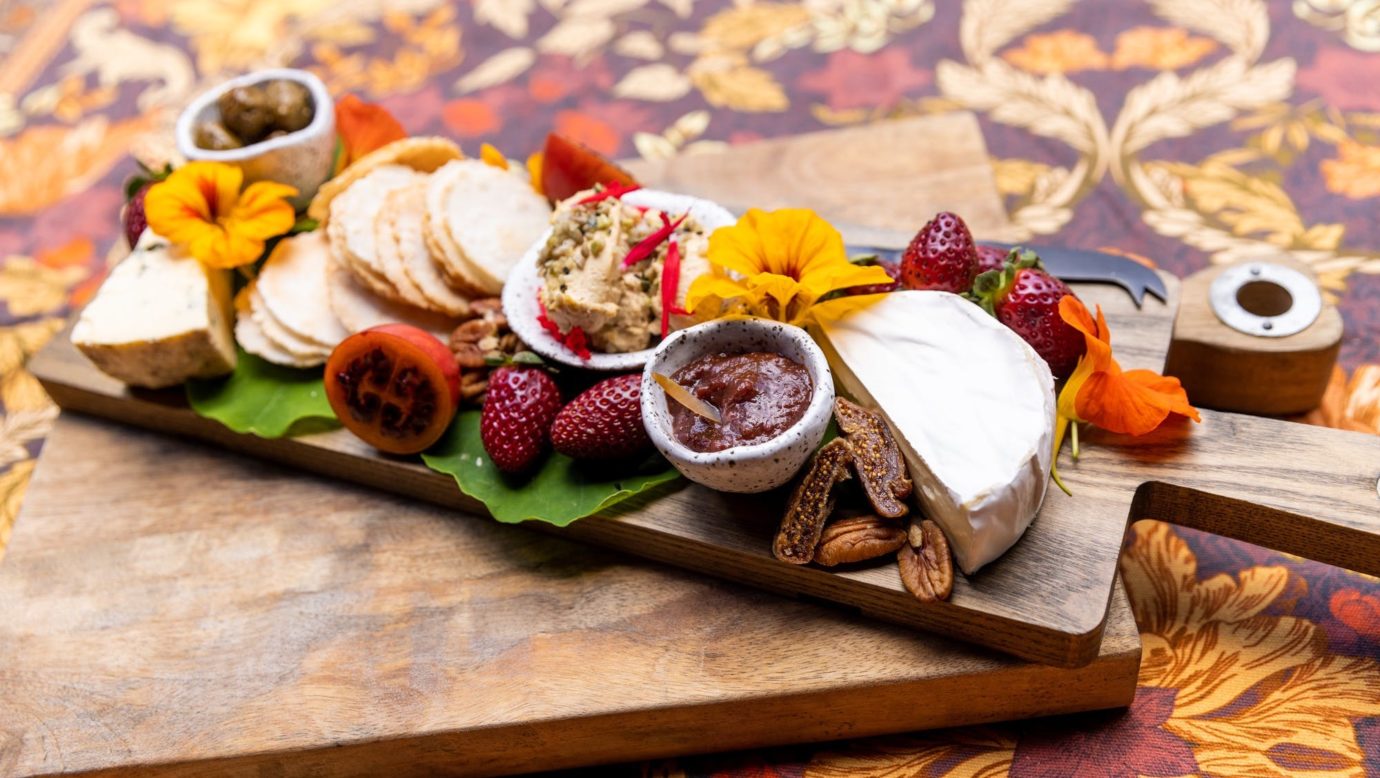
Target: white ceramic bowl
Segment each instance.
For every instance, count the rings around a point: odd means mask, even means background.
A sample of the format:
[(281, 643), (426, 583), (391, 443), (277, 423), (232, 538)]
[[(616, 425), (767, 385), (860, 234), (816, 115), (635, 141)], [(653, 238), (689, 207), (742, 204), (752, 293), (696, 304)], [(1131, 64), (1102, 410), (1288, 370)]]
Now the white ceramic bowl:
[[(641, 385), (641, 410), (648, 434), (658, 449), (686, 478), (718, 491), (748, 493), (768, 491), (789, 482), (818, 447), (831, 419), (835, 395), (833, 379), (825, 355), (804, 329), (766, 319), (746, 318), (712, 321), (674, 333), (658, 347), (644, 369)], [(814, 386), (813, 397), (801, 419), (777, 437), (763, 443), (704, 453), (691, 450), (678, 440), (673, 433), (668, 397), (652, 377), (654, 371), (668, 376), (703, 355), (717, 353), (743, 353), (757, 351), (776, 352), (805, 366)]]
[[(334, 103), (325, 85), (314, 74), (300, 69), (279, 68), (261, 70), (228, 80), (193, 100), (179, 116), (174, 130), (178, 150), (187, 160), (216, 161), (234, 164), (243, 170), (246, 184), (264, 179), (294, 186), (300, 194), (291, 201), (300, 210), (306, 206), (332, 171), (336, 141)], [(195, 128), (200, 122), (219, 118), (218, 98), (230, 89), (272, 80), (289, 80), (303, 85), (312, 94), (314, 115), (311, 123), (301, 130), (237, 149), (213, 150), (200, 148), (195, 142)]]
[[(510, 327), (533, 351), (550, 360), (581, 368), (602, 371), (629, 371), (641, 368), (656, 349), (652, 348), (626, 353), (592, 353), (587, 361), (571, 351), (539, 324), (541, 280), (538, 265), (540, 255), (552, 231), (548, 229), (527, 251), (514, 267), (505, 283), (502, 295), (503, 308)], [(720, 227), (733, 225), (736, 220), (726, 209), (710, 201), (690, 196), (654, 190), (640, 189), (623, 196), (623, 201), (635, 205), (653, 208), (672, 214), (690, 212), (709, 234)], [(681, 279), (682, 284), (688, 284), (691, 279)]]

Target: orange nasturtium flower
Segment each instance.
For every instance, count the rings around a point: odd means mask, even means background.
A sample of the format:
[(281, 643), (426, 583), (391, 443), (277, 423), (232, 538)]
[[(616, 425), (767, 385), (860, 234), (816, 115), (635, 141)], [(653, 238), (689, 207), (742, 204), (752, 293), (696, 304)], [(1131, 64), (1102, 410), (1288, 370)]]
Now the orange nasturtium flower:
[(241, 191), (243, 174), (239, 167), (217, 162), (189, 162), (176, 169), (164, 180), (153, 185), (146, 195), (145, 206), (147, 221), (152, 230), (172, 243), (183, 247), (199, 261), (214, 268), (232, 268), (253, 263), (262, 255), (267, 240), (286, 233), (293, 227), (297, 215), (287, 199), (297, 195), (295, 187), (268, 181), (255, 182)]
[(407, 134), (399, 122), (383, 106), (363, 101), (352, 94), (347, 94), (335, 103), (336, 126), (343, 147), (339, 165), (342, 169), (370, 152), (395, 141), (405, 138)]
[[(1146, 434), (1157, 428), (1172, 414), (1180, 414), (1201, 423), (1199, 412), (1189, 404), (1187, 396), (1178, 379), (1142, 369), (1124, 372), (1112, 355), (1110, 335), (1105, 317), (1098, 306), (1095, 320), (1084, 304), (1075, 296), (1067, 295), (1060, 300), (1059, 311), (1061, 318), (1085, 336), (1086, 352), (1066, 382), (1058, 397), (1054, 452), (1053, 477), (1057, 484), (1067, 492), (1058, 475), (1057, 460), (1064, 436), (1071, 423), (1086, 422), (1111, 432), (1136, 436)], [(1074, 456), (1077, 457), (1077, 428), (1074, 426)]]
[(702, 303), (716, 298), (736, 310), (796, 325), (802, 325), (811, 306), (831, 292), (857, 286), (891, 283), (892, 279), (881, 267), (855, 265), (848, 260), (841, 234), (830, 224), (810, 209), (783, 209), (770, 212), (750, 208), (734, 226), (718, 228), (710, 236), (707, 255), (712, 270), (694, 279), (687, 293), (686, 308), (694, 312)]
[(499, 149), (488, 143), (481, 144), (480, 155), (481, 161), (491, 166), (504, 170), (509, 170), (509, 165), (508, 160)]

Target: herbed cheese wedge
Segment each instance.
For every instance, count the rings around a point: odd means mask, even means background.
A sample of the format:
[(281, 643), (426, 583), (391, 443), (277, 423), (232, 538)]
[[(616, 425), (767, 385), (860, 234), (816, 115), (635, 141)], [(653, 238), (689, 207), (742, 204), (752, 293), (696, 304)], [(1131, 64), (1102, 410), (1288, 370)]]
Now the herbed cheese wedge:
[(1019, 539), (1040, 509), (1049, 479), (1055, 411), (1054, 380), (1045, 362), (1018, 336), (970, 301), (943, 291), (900, 291), (870, 298), (844, 298), (816, 307), (818, 338), (842, 387), (862, 402), (877, 407), (886, 418), (906, 458), (924, 513), (942, 526), (963, 572), (970, 574), (1002, 555)]
[(127, 384), (153, 388), (172, 386), (193, 378), (206, 378), (226, 374), (235, 368), (236, 352), (233, 338), (229, 271), (209, 268), (182, 251), (168, 246), (164, 240), (140, 240), (141, 248), (117, 265), (82, 313), (72, 332), (72, 341), (100, 370)]

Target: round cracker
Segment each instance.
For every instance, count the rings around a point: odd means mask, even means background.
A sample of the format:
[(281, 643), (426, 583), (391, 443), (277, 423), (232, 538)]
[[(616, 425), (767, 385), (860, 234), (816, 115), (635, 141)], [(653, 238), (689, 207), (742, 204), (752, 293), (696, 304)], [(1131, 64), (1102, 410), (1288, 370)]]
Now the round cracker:
[(336, 176), (323, 184), (319, 189), (308, 208), (307, 215), (323, 224), (329, 221), (331, 201), (373, 170), (386, 165), (402, 165), (424, 173), (429, 173), (454, 160), (463, 159), (464, 155), (454, 142), (442, 137), (416, 137), (400, 139), (377, 149), (352, 163)]
[(378, 168), (360, 179), (332, 202), (331, 211), (334, 217), (327, 227), (332, 248), (359, 279), (378, 294), (404, 302), (404, 296), (381, 270), (378, 258), (377, 234), (375, 228), (376, 218), (388, 193), (420, 180), (423, 176), (410, 168), (400, 165), (386, 165)]
[(460, 170), (444, 195), (444, 225), (450, 239), (459, 249), (458, 256), (462, 264), (463, 275), (491, 294), (499, 294), (512, 269), (532, 244), (540, 239), (550, 225), (551, 210), (545, 198), (534, 192), (528, 183), (508, 172), (476, 160), (462, 160), (450, 164)]
[(391, 224), (394, 239), (403, 271), (429, 303), (426, 308), (454, 316), (467, 316), (470, 310), (470, 299), (453, 291), (443, 276), (424, 237), (424, 209), (426, 185), (418, 185), (389, 194), (389, 204), (396, 209)]
[[(389, 280), (405, 302), (419, 308), (454, 314), (467, 311), (447, 311), (436, 307), (430, 298), (426, 296), (406, 269), (405, 252), (413, 250), (412, 246), (403, 246), (399, 240), (399, 232), (396, 227), (399, 219), (415, 219), (420, 223), (420, 208), (409, 193), (419, 191), (423, 185), (419, 183), (391, 191), (386, 197), (375, 221), (376, 251), (380, 270)], [(426, 261), (431, 262), (428, 254)], [(424, 243), (421, 248), (425, 251)]]
[(458, 323), (455, 319), (436, 313), (415, 308), (378, 296), (358, 283), (352, 274), (333, 258), (328, 268), (328, 293), (331, 306), (340, 322), (353, 333), (385, 323), (403, 323), (412, 325), (429, 332), (446, 342)]
[(280, 241), (259, 272), (255, 285), (268, 315), (280, 323), (289, 331), (303, 340), (330, 349), (349, 335), (330, 308), (326, 290), (326, 273), (331, 253), (324, 231), (318, 230), (290, 237)]
[(445, 211), (446, 194), (463, 172), (456, 161), (448, 164), (430, 176), (425, 193), (424, 224), (423, 237), (445, 280), (459, 294), (473, 298), (491, 296), (489, 292), (480, 285), (478, 279), (467, 277), (465, 268), (467, 263), (461, 254), (461, 249), (452, 239), (445, 225), (446, 220)]
[(257, 286), (252, 283), (246, 288), (249, 292), (249, 305), (251, 317), (258, 328), (273, 345), (301, 360), (321, 364), (329, 357), (331, 349), (304, 339), (294, 334), (271, 315), (264, 303)]
[(304, 368), (313, 366), (307, 361), (295, 356), (273, 343), (259, 327), (252, 314), (248, 285), (235, 297), (235, 308), (237, 313), (234, 331), (236, 342), (246, 351), (272, 363), (291, 367)]

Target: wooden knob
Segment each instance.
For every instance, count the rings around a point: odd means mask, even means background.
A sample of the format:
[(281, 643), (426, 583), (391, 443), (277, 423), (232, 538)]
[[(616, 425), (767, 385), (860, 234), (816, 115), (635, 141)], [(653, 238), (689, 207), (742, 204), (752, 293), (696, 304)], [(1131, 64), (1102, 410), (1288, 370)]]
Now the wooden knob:
[(1181, 379), (1194, 405), (1261, 415), (1289, 415), (1307, 412), (1319, 405), (1340, 346), (1343, 326), (1339, 312), (1322, 298), (1309, 267), (1286, 257), (1211, 267), (1185, 279), (1165, 371)]

